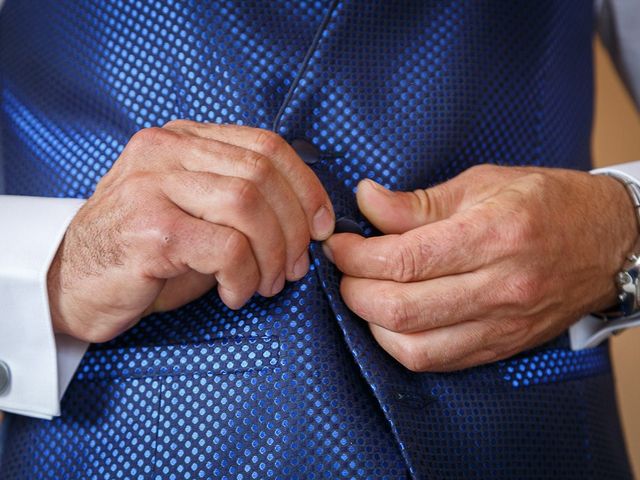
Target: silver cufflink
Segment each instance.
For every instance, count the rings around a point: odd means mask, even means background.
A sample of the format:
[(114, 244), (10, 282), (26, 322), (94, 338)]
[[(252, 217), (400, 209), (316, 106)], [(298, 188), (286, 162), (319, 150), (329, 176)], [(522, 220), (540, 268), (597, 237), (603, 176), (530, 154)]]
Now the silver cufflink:
[(11, 378), (9, 366), (4, 362), (0, 360), (0, 396), (7, 391), (10, 384), (10, 380)]

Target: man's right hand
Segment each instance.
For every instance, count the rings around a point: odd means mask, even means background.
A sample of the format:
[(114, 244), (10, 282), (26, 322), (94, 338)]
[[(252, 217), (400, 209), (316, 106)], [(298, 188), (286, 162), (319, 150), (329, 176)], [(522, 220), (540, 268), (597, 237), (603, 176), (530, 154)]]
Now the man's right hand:
[(132, 326), (145, 314), (177, 308), (197, 298), (216, 285), (222, 301), (231, 308), (240, 308), (256, 292), (271, 297), (282, 289), (286, 280), (296, 280), (305, 275), (309, 268), (308, 245), (310, 239), (325, 240), (333, 231), (334, 215), (330, 200), (318, 179), (283, 139), (270, 131), (238, 126), (207, 124), (179, 120), (160, 128), (144, 129), (134, 135), (112, 168), (97, 185), (95, 192), (72, 221), (48, 273), (48, 288), (54, 330), (90, 342), (108, 341)]

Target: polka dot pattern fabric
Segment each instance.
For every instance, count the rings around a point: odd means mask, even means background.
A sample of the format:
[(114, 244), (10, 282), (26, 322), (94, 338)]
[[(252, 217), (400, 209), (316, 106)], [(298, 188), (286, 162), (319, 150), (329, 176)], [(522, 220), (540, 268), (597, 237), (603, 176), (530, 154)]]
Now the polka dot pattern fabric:
[[(591, 113), (591, 4), (580, 1), (499, 2), (462, 0), (350, 1), (159, 1), (155, 0), (73, 1), (8, 0), (0, 16), (1, 119), (7, 193), (87, 198), (136, 130), (178, 118), (249, 125), (275, 130), (288, 141), (305, 140), (321, 152), (312, 167), (329, 192), (338, 216), (357, 223), (368, 236), (377, 234), (357, 212), (353, 193), (358, 180), (370, 177), (396, 190), (424, 187), (443, 181), (480, 162), (588, 169)], [(256, 297), (238, 311), (227, 310), (214, 291), (173, 312), (149, 316), (114, 341), (90, 347), (63, 400), (61, 417), (49, 421), (12, 416), (0, 471), (1, 479), (97, 478), (218, 479), (314, 478), (435, 479), (631, 478), (617, 418), (607, 346), (572, 353), (565, 335), (536, 349), (495, 364), (448, 374), (410, 373), (377, 346), (363, 323), (340, 300), (339, 274), (313, 243), (310, 273), (271, 299)]]

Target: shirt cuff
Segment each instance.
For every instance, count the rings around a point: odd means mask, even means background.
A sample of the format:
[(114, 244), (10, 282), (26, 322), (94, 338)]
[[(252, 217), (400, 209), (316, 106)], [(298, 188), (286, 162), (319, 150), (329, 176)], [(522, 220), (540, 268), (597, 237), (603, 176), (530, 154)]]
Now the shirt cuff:
[(51, 418), (60, 414), (60, 400), (89, 344), (64, 335), (54, 335), (51, 322), (47, 289), (47, 271), (70, 222), (84, 202), (83, 200), (16, 196), (0, 196), (0, 304), (2, 308), (0, 315), (0, 358), (9, 372), (9, 382), (0, 395), (0, 410), (42, 418)]
[[(632, 327), (640, 326), (640, 312), (629, 316), (619, 318), (605, 322), (600, 318), (593, 315), (587, 315), (570, 327), (569, 334), (572, 350), (578, 350), (595, 347), (613, 334)], [(616, 176), (630, 182), (640, 185), (640, 161), (631, 162), (592, 170), (591, 174), (603, 174), (612, 173)]]

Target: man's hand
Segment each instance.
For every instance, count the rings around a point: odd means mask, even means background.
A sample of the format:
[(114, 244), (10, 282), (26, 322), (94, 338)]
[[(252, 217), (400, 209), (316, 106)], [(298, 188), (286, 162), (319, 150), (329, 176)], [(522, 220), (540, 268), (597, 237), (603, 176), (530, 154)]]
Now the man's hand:
[(49, 271), (48, 284), (54, 330), (93, 342), (107, 341), (134, 325), (144, 314), (176, 308), (198, 297), (216, 285), (221, 298), (230, 308), (240, 308), (256, 291), (265, 296), (273, 296), (283, 288), (285, 281), (300, 279), (309, 269), (307, 248), (310, 238), (324, 241), (333, 231), (334, 215), (329, 198), (316, 176), (299, 158), (288, 144), (273, 132), (253, 128), (174, 121), (162, 128), (143, 129), (134, 136), (112, 168), (99, 183), (94, 194), (78, 213), (70, 225)]
[(351, 309), (370, 324), (373, 335), (383, 348), (409, 369), (416, 371), (451, 371), (505, 358), (557, 336), (586, 313), (603, 309), (615, 303), (616, 291), (613, 279), (633, 245), (637, 230), (633, 206), (623, 186), (613, 178), (560, 169), (503, 167), (485, 165), (472, 168), (448, 182), (430, 189), (411, 192), (391, 192), (371, 181), (360, 182), (357, 197), (360, 210), (385, 235), (368, 239), (352, 234), (334, 234), (324, 245), (326, 254), (344, 274), (341, 289), (344, 300)]

